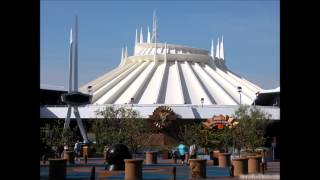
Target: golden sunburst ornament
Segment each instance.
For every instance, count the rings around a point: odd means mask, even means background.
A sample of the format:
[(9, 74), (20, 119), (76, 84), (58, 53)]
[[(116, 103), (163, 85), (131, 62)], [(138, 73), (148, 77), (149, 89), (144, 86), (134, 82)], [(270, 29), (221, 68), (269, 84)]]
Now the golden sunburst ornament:
[(161, 129), (167, 127), (171, 124), (173, 120), (176, 120), (176, 115), (170, 107), (166, 106), (159, 106), (159, 107), (155, 109), (152, 115), (149, 115), (149, 119), (152, 121), (152, 125), (158, 129)]

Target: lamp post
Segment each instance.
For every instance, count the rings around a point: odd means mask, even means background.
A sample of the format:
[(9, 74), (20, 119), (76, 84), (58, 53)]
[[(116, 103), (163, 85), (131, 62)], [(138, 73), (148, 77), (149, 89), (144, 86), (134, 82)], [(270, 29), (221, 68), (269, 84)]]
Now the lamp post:
[(88, 94), (91, 94), (92, 88), (92, 86), (88, 86), (87, 88)]
[(254, 101), (254, 106), (256, 106), (256, 101), (258, 97), (259, 93), (260, 92), (256, 92), (256, 97)]
[(240, 106), (241, 104), (241, 94), (242, 90), (241, 86), (239, 86), (237, 87), (240, 97)]
[(202, 107), (203, 109), (204, 98), (201, 98)]
[(271, 142), (272, 148), (272, 152), (273, 162), (275, 159), (275, 153), (276, 141), (276, 137), (273, 137), (272, 144)]
[(131, 104), (131, 105), (133, 108), (134, 98), (131, 98), (131, 102), (130, 100)]

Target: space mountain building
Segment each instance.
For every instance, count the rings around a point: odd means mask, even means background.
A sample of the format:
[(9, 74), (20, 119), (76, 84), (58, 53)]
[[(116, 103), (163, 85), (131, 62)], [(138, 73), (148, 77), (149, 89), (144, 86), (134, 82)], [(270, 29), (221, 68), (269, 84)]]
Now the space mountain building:
[[(216, 42), (212, 41), (210, 50), (203, 49), (168, 43), (159, 41), (157, 30), (157, 19), (154, 13), (153, 20), (153, 25), (150, 32), (149, 27), (144, 35), (142, 28), (136, 30), (135, 35), (134, 49), (132, 55), (128, 55), (128, 47), (122, 48), (121, 58), (117, 67), (103, 75), (81, 86), (78, 91), (82, 93), (90, 93), (91, 97), (91, 103), (77, 108), (82, 119), (90, 119), (101, 118), (96, 112), (102, 108), (107, 106), (132, 108), (138, 111), (142, 118), (148, 119), (155, 111), (159, 106), (169, 107), (175, 114), (179, 115), (179, 119), (205, 119), (210, 118), (214, 115), (233, 115), (241, 104), (254, 105), (259, 92), (264, 92), (262, 88), (237, 74), (228, 68), (226, 62), (224, 44), (224, 40), (222, 36), (218, 38)], [(41, 118), (47, 119), (58, 118), (65, 118), (68, 111), (68, 107), (58, 106), (40, 106), (40, 112)], [(262, 110), (271, 115), (271, 119), (280, 120), (280, 108), (273, 106), (259, 106)], [(75, 119), (74, 113), (71, 112), (71, 119)]]
[[(142, 27), (139, 34), (136, 29), (134, 50), (132, 55), (128, 55), (127, 47), (122, 50), (121, 59), (118, 67), (96, 79), (82, 86), (79, 91), (86, 92), (88, 87), (91, 86), (93, 96), (92, 103), (97, 105), (112, 104), (136, 104), (141, 105), (154, 104), (177, 105), (185, 104), (192, 105), (233, 105), (246, 104), (251, 105), (256, 97), (256, 93), (262, 90), (259, 86), (249, 81), (233, 72), (227, 67), (225, 62), (223, 37), (219, 38), (214, 49), (214, 42), (212, 41), (211, 51), (180, 45), (163, 42), (158, 42), (156, 18), (154, 16), (153, 29), (151, 33), (148, 29), (146, 38), (144, 37)], [(241, 94), (239, 94), (239, 88), (241, 88)]]

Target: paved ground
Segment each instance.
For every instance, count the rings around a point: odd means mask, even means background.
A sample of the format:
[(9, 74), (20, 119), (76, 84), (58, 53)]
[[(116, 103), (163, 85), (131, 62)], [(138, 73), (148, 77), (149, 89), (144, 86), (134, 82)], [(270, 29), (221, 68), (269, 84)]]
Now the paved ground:
[[(88, 164), (84, 164), (83, 158), (79, 163), (67, 165), (67, 179), (78, 179), (76, 180), (85, 179), (90, 179), (91, 170), (94, 165), (95, 167), (95, 175), (96, 179), (103, 179), (124, 180), (124, 171), (108, 171), (104, 169), (108, 166), (103, 164), (103, 158), (91, 158), (88, 160)], [(176, 168), (176, 180), (185, 180), (189, 179), (189, 166), (178, 164), (173, 164), (173, 160), (164, 160), (158, 157), (158, 164), (148, 165), (143, 164), (143, 176), (144, 180), (166, 180), (173, 179), (172, 171), (174, 166)], [(211, 164), (213, 164), (211, 160), (207, 160), (207, 180), (222, 180), (241, 179), (238, 177), (229, 177), (229, 168), (220, 168)], [(265, 175), (280, 175), (280, 162), (268, 162), (268, 168)], [(40, 161), (40, 180), (48, 179), (48, 161), (44, 164)], [(257, 176), (256, 179), (260, 179)]]

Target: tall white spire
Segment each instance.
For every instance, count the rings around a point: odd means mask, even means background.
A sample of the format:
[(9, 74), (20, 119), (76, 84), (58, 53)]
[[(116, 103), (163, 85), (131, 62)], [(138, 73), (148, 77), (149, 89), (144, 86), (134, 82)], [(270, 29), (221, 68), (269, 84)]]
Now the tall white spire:
[(157, 23), (156, 12), (154, 9), (153, 16), (153, 28), (152, 33), (151, 42), (154, 43), (154, 50), (155, 48), (154, 57), (154, 61), (156, 61), (157, 49)]
[(221, 59), (224, 59), (224, 48), (223, 41), (223, 37), (222, 35), (222, 39), (220, 43), (220, 52), (219, 50), (220, 53), (219, 54)]
[(157, 41), (157, 21), (156, 12), (154, 9), (153, 18), (153, 28), (152, 33), (151, 42), (156, 43)]
[(216, 50), (216, 54), (215, 57), (218, 58), (220, 58), (220, 54), (219, 41), (219, 36), (218, 38)]
[(128, 56), (127, 47), (126, 45), (125, 47), (125, 51), (124, 60), (126, 60)]
[(123, 47), (122, 46), (121, 55), (121, 60), (120, 65), (124, 64), (123, 63), (124, 55), (123, 51)]
[(139, 41), (138, 32), (137, 28), (136, 30), (135, 39), (134, 52), (133, 54), (136, 55), (137, 52), (135, 51), (137, 51), (136, 48), (137, 45)]
[(78, 18), (79, 17), (75, 16), (74, 30), (73, 35), (73, 46), (72, 44), (74, 54), (73, 55), (73, 91), (79, 92), (78, 91)]
[(142, 28), (141, 26), (140, 33), (140, 43), (143, 43), (143, 35)]
[(166, 64), (167, 60), (167, 43), (165, 41), (164, 54), (164, 61)]
[(214, 58), (214, 44), (212, 39), (211, 52), (211, 57)]
[(73, 37), (72, 29), (71, 27), (70, 34), (70, 50), (69, 54), (70, 52), (69, 57), (69, 87), (68, 91), (69, 93), (72, 92), (72, 70), (73, 54), (73, 42), (72, 35)]
[(148, 25), (148, 30), (147, 39), (147, 43), (151, 43), (150, 36), (149, 26)]
[(139, 42), (138, 31), (136, 28), (135, 42), (135, 45)]

